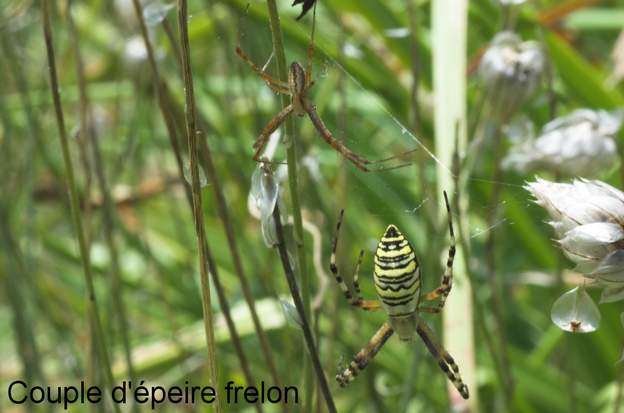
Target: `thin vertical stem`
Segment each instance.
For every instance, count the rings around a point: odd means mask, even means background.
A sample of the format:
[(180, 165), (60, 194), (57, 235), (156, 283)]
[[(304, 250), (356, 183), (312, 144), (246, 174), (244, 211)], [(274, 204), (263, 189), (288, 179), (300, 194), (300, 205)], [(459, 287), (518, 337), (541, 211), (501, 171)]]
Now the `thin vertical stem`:
[[(306, 315), (310, 315), (310, 280), (308, 275), (304, 244), (304, 237), (300, 205), (297, 166), (295, 130), (293, 118), (289, 117), (286, 121), (286, 130), (285, 139), (287, 147), (288, 180), (291, 200), (291, 205), (294, 224), (295, 257), (301, 288), (301, 294)], [(288, 77), (284, 46), (278, 10), (275, 0), (267, 0), (267, 5), (274, 52), (276, 57), (279, 79), (286, 82)], [(314, 383), (312, 379), (312, 372), (308, 359), (304, 357), (304, 391), (305, 395), (303, 412), (310, 412), (313, 404)], [(282, 106), (285, 107), (289, 104), (287, 96), (281, 94)]]
[[(434, 101), (435, 148), (436, 154), (442, 165), (452, 165), (454, 154), (462, 151), (455, 146), (466, 147), (466, 61), (468, 4), (468, 0), (439, 0), (432, 3), (432, 34)], [(452, 406), (457, 409), (468, 409), (474, 412), (480, 411), (476, 374), (475, 340), (473, 322), (473, 288), (467, 274), (468, 268), (463, 264), (467, 262), (465, 247), (458, 243), (454, 271), (454, 284), (443, 313), (444, 343), (448, 351), (453, 355), (460, 365), (465, 382), (470, 389), (471, 397), (466, 401), (460, 399), (454, 389), (449, 388)], [(450, 193), (457, 191), (466, 194), (463, 188), (455, 188), (451, 191), (454, 181), (452, 170), (439, 166), (437, 170), (437, 192), (440, 199), (444, 190)], [(468, 198), (464, 196), (454, 207), (465, 222), (467, 215)], [(466, 238), (466, 233), (458, 233), (458, 239)], [(442, 217), (445, 209), (439, 209), (439, 213)]]
[[(309, 312), (310, 303), (309, 284), (305, 255), (303, 229), (299, 198), (296, 151), (296, 144), (294, 123), (292, 117), (288, 117), (286, 121), (287, 158), (288, 168), (288, 177), (294, 223), (294, 235), (297, 246), (296, 251), (297, 261), (299, 265), (298, 270), (302, 284), (302, 297), (307, 315)], [(279, 80), (287, 81), (288, 77), (286, 60), (279, 16), (275, 0), (267, 0), (271, 30), (274, 48), (278, 69)], [(281, 94), (282, 104), (284, 107), (288, 105), (288, 97)]]
[[(210, 181), (216, 201), (218, 215), (223, 225), (236, 274), (239, 280), (244, 297), (250, 312), (256, 334), (260, 343), (260, 348), (275, 385), (281, 388), (281, 382), (273, 356), (270, 344), (262, 326), (256, 309), (255, 300), (243, 266), (235, 231), (219, 177), (217, 173), (210, 148), (206, 140), (202, 139), (199, 143), (200, 161), (204, 170)], [(175, 37), (166, 20), (163, 20), (163, 27), (173, 50), (176, 54), (177, 61), (181, 64), (179, 48), (175, 41)], [(166, 93), (164, 97), (167, 104), (172, 102), (170, 94)], [(288, 410), (286, 405), (282, 405), (283, 412)], [(138, 19), (143, 20), (142, 15)], [(169, 104), (170, 108), (175, 105)]]
[(406, 4), (409, 24), (411, 34), (409, 37), (411, 63), (412, 79), (410, 94), (412, 107), (411, 110), (414, 128), (414, 130), (420, 133), (422, 129), (420, 126), (421, 119), (420, 108), (420, 104), (418, 98), (420, 71), (420, 60), (418, 50), (418, 4), (416, 4), (416, 0), (406, 0)]
[[(51, 92), (54, 104), (59, 137), (62, 149), (65, 171), (70, 198), (70, 207), (73, 224), (78, 240), (86, 287), (89, 312), (89, 319), (93, 324), (92, 326), (102, 364), (103, 372), (107, 386), (110, 390), (113, 385), (113, 377), (106, 340), (103, 334), (101, 324), (94, 287), (93, 276), (91, 270), (90, 259), (82, 225), (78, 195), (70, 153), (63, 112), (61, 104), (60, 95), (52, 37), (49, 4), (49, 0), (43, 0), (42, 4), (43, 14), (43, 30), (47, 53)], [(113, 407), (116, 412), (120, 412), (119, 404), (113, 403)]]
[[(187, 2), (183, 0), (178, 0), (178, 29), (180, 34), (181, 52), (183, 67), (183, 76), (185, 91), (185, 106), (186, 130), (192, 180), (191, 184), (193, 203), (193, 210), (199, 255), (200, 275), (202, 295), (202, 305), (204, 317), (204, 327), (206, 336), (211, 385), (216, 389), (218, 385), (218, 381), (216, 361), (216, 350), (210, 292), (210, 286), (208, 278), (207, 260), (205, 247), (206, 239), (203, 219), (201, 190), (198, 165), (198, 138), (196, 126), (196, 122), (194, 90), (190, 59), (190, 48), (187, 25), (188, 21)], [(220, 401), (219, 392), (216, 392), (215, 411), (219, 413), (222, 411)]]
[[(312, 330), (305, 312), (304, 306), (289, 258), (286, 246), (279, 208), (277, 203), (272, 215), (275, 223), (277, 242), (277, 247), (293, 301), (299, 317), (301, 321), (301, 327), (303, 331), (305, 344), (306, 344), (319, 384), (319, 388), (326, 402), (327, 408), (330, 413), (336, 413), (336, 408), (332, 398), (328, 383), (320, 361)], [(311, 404), (312, 400), (307, 403)]]
[[(154, 82), (157, 92), (159, 106), (168, 132), (168, 136), (175, 156), (179, 177), (183, 180), (186, 199), (192, 211), (193, 209), (193, 197), (190, 187), (184, 177), (184, 169), (181, 151), (179, 146), (173, 112), (178, 111), (168, 91), (165, 81), (159, 77), (158, 69), (150, 40), (147, 35), (147, 30), (139, 1), (134, 0), (134, 6), (148, 53), (148, 59), (153, 72)], [(208, 269), (212, 276), (220, 307), (224, 316), (230, 337), (248, 385), (254, 385), (255, 381), (241, 342), (239, 335), (232, 317), (228, 300), (221, 282), (217, 265), (207, 240), (204, 246)], [(261, 405), (255, 405), (256, 409), (260, 412), (264, 411)], [(219, 182), (216, 178), (211, 178), (211, 182)]]
[[(68, 23), (72, 37), (75, 56), (79, 91), (80, 109), (80, 132), (85, 146), (90, 142), (99, 190), (103, 199), (103, 208), (101, 208), (105, 238), (110, 253), (111, 265), (112, 296), (115, 309), (117, 313), (127, 369), (130, 378), (134, 383), (137, 379), (133, 364), (129, 333), (130, 329), (127, 313), (127, 308), (123, 298), (123, 284), (121, 280), (121, 274), (118, 249), (114, 239), (114, 231), (116, 223), (115, 210), (106, 178), (100, 148), (91, 121), (92, 119), (82, 56), (80, 49), (79, 33), (75, 26), (71, 11), (71, 0), (68, 4)], [(138, 405), (133, 403), (133, 411), (138, 411)], [(85, 204), (90, 205), (90, 201)]]
[[(499, 279), (501, 275), (497, 273), (496, 250), (497, 252), (496, 234), (496, 230), (491, 230), (486, 245), (487, 254), (488, 280), (489, 287), (491, 291), (491, 301), (494, 320), (496, 325), (495, 332), (498, 343), (498, 352), (504, 375), (503, 388), (503, 395), (508, 408), (513, 398), (513, 380), (510, 368), (504, 321), (503, 300), (502, 291)], [(493, 184), (489, 202), (489, 211), (487, 219), (489, 229), (496, 225), (498, 207), (500, 196), (501, 186), (497, 184), (501, 179), (501, 174), (500, 161), (502, 153), (502, 141), (501, 130), (502, 124), (497, 121), (494, 139), (494, 168), (492, 172), (491, 180)]]

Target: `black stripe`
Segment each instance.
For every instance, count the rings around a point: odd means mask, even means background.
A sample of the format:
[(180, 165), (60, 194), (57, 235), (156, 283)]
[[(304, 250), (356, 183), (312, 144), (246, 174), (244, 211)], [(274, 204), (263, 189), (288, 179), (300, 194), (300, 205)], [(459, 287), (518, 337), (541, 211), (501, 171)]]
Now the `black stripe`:
[(419, 326), (417, 326), (416, 329), (417, 333), (418, 333), (428, 349), (435, 358), (439, 358), (440, 356), (434, 344), (432, 343), (427, 335), (423, 329)]
[[(401, 240), (399, 241), (394, 241), (390, 242), (386, 241), (380, 241), (378, 248), (380, 248), (385, 251), (387, 251), (396, 250), (410, 245), (409, 242), (405, 244), (404, 243), (405, 240)], [(395, 248), (391, 249), (390, 246), (395, 246)], [(411, 245), (410, 248), (411, 250)]]
[(420, 277), (416, 277), (416, 278), (412, 283), (405, 285), (400, 285), (396, 287), (394, 287), (390, 285), (384, 286), (380, 285), (380, 283), (376, 282), (375, 283), (376, 286), (380, 289), (384, 291), (388, 291), (389, 290), (393, 292), (397, 292), (401, 290), (408, 289), (412, 288), (416, 283), (420, 281)]
[[(395, 257), (384, 257), (380, 255), (376, 254), (375, 257), (377, 259), (384, 262), (394, 262), (399, 261), (406, 258), (414, 252), (413, 250), (412, 250), (407, 253), (399, 255)], [(414, 254), (414, 259), (416, 258)]]
[(413, 262), (416, 260), (410, 259), (405, 262), (405, 263), (398, 265), (393, 266), (391, 265), (386, 265), (385, 263), (381, 262), (376, 262), (375, 264), (379, 266), (382, 269), (403, 269), (405, 268)]
[(438, 363), (441, 369), (448, 375), (450, 375), (450, 371), (448, 367), (444, 361), (440, 360)]
[(394, 297), (382, 297), (382, 300), (385, 301), (399, 301), (409, 297), (410, 299), (414, 297), (414, 294), (405, 294), (400, 296)]
[(407, 281), (411, 278), (415, 276), (419, 279), (420, 279), (420, 275), (416, 275), (417, 271), (413, 271), (404, 275), (394, 278), (396, 277), (388, 277), (376, 274), (377, 273), (374, 274), (376, 282), (377, 281), (382, 282), (385, 284), (397, 284), (402, 283)]
[(393, 314), (391, 317), (394, 318), (398, 318), (410, 316), (414, 314), (415, 313), (413, 310), (412, 312), (404, 313)]
[(407, 304), (412, 301), (414, 297), (411, 298), (401, 302), (395, 302), (397, 303), (392, 302), (388, 302), (384, 299), (382, 297), (382, 301), (387, 305), (391, 306), (391, 307), (403, 305)]

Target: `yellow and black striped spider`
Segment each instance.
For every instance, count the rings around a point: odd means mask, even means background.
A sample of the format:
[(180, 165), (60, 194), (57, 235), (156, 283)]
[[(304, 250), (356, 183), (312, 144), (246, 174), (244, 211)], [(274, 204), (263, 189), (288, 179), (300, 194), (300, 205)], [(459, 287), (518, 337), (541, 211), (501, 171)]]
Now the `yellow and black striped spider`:
[(334, 149), (351, 162), (359, 169), (365, 172), (394, 169), (408, 165), (402, 164), (389, 167), (382, 166), (371, 170), (370, 166), (386, 162), (415, 151), (411, 150), (399, 155), (372, 161), (358, 155), (349, 149), (334, 137), (321, 119), (316, 110), (316, 106), (308, 99), (308, 92), (315, 83), (312, 79), (312, 63), (314, 51), (313, 42), (308, 48), (308, 59), (306, 70), (297, 61), (291, 64), (288, 75), (288, 83), (274, 78), (260, 68), (244, 53), (240, 47), (236, 47), (236, 53), (243, 61), (247, 63), (256, 74), (265, 81), (274, 92), (291, 96), (291, 103), (279, 112), (265, 127), (254, 143), (255, 152), (253, 158), (256, 162), (260, 159), (262, 150), (266, 145), (270, 136), (286, 119), (292, 112), (301, 117), (307, 114), (316, 129), (324, 140)]
[[(341, 211), (333, 241), (330, 269), (349, 303), (366, 311), (374, 311), (385, 309), (389, 318), (374, 335), (367, 345), (356, 354), (346, 369), (335, 376), (341, 387), (354, 380), (358, 373), (365, 368), (396, 330), (401, 341), (410, 341), (414, 339), (414, 333), (418, 334), (443, 371), (465, 400), (469, 397), (468, 387), (462, 381), (458, 367), (451, 356), (436, 339), (431, 329), (420, 316), (420, 312), (439, 313), (442, 309), (452, 286), (452, 269), (455, 253), (455, 239), (450, 207), (446, 192), (444, 192), (451, 243), (449, 249), (446, 267), (440, 286), (421, 297), (420, 267), (415, 253), (409, 242), (395, 225), (388, 225), (378, 245), (374, 258), (374, 284), (381, 302), (376, 300), (364, 300), (361, 295), (358, 278), (364, 250), (361, 250), (355, 268), (353, 284), (355, 294), (353, 294), (338, 271), (336, 263), (336, 252), (339, 232), (345, 210)], [(421, 298), (427, 301), (440, 300), (434, 307), (424, 307), (420, 305)]]

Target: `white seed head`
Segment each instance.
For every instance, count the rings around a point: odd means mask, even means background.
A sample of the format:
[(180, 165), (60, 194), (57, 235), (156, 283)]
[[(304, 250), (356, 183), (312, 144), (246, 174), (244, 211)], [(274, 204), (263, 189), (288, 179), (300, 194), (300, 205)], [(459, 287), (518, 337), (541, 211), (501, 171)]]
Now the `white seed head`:
[(479, 76), (486, 90), (491, 107), (494, 111), (494, 115), (506, 121), (519, 107), (534, 94), (540, 82), (545, 65), (544, 53), (538, 43), (533, 41), (522, 41), (518, 35), (512, 32), (505, 31), (497, 34), (482, 57), (479, 68)]
[(537, 178), (536, 182), (528, 183), (525, 187), (535, 198), (535, 202), (546, 209), (551, 218), (550, 222), (559, 238), (558, 242), (567, 257), (577, 264), (576, 270), (597, 281), (607, 288), (603, 294), (603, 301), (624, 298), (624, 293), (617, 288), (624, 288), (624, 193), (602, 181), (576, 180), (571, 183), (556, 183)]
[(530, 137), (512, 147), (503, 162), (503, 167), (507, 169), (513, 169), (521, 173), (539, 170), (549, 171), (572, 177), (577, 176), (596, 177), (614, 167), (618, 159), (616, 142), (614, 138), (621, 125), (621, 117), (602, 110), (597, 111), (586, 109), (579, 109), (565, 116), (555, 119), (544, 126), (540, 134), (537, 138)]

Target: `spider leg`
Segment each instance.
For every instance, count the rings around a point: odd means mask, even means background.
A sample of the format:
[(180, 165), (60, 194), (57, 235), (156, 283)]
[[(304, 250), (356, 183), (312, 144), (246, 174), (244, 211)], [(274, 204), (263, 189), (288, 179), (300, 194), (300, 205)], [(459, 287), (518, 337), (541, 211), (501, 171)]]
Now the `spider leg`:
[(244, 53), (240, 47), (237, 47), (236, 50), (237, 55), (246, 63), (250, 66), (255, 73), (264, 80), (267, 84), (274, 92), (284, 94), (290, 94), (287, 83), (274, 78), (265, 72), (254, 63), (249, 56)]
[(338, 236), (341, 226), (344, 214), (344, 209), (341, 210), (334, 237), (332, 243), (332, 252), (330, 260), (330, 270), (334, 276), (347, 301), (353, 306), (358, 307), (366, 311), (376, 311), (382, 309), (381, 304), (375, 300), (363, 300), (361, 294), (359, 283), (359, 273), (364, 251), (361, 250), (355, 267), (353, 279), (355, 293), (355, 297), (352, 293), (342, 277), (339, 273), (336, 263), (336, 253), (338, 240)]
[(431, 301), (440, 298), (437, 307), (440, 311), (443, 307), (452, 287), (452, 268), (456, 251), (456, 244), (453, 226), (451, 211), (446, 191), (444, 191), (444, 195), (447, 212), (450, 237), (451, 239), (451, 244), (449, 247), (447, 262), (445, 272), (443, 276), (441, 285), (434, 290), (424, 295), (424, 300)]
[(459, 373), (459, 369), (451, 355), (438, 343), (433, 333), (426, 323), (422, 320), (418, 320), (416, 323), (416, 330), (429, 351), (438, 363), (441, 369), (456, 388), (464, 399), (469, 399), (469, 391), (467, 386), (463, 382)]
[[(385, 158), (376, 160), (365, 160), (366, 165), (382, 164), (392, 160), (401, 158), (407, 155), (415, 152), (420, 149), (416, 148), (411, 150), (395, 155)], [(413, 162), (402, 163), (397, 165), (389, 166), (381, 166), (370, 170), (377, 172), (380, 171), (384, 171), (396, 169), (405, 167), (413, 164)]]
[(350, 150), (339, 141), (335, 139), (323, 122), (316, 111), (316, 109), (313, 104), (306, 102), (304, 107), (310, 118), (313, 124), (323, 139), (335, 150), (341, 154), (350, 161), (359, 169), (365, 172), (371, 171), (366, 166), (367, 160), (359, 156)]
[(364, 172), (373, 172), (386, 171), (400, 168), (411, 165), (411, 163), (407, 163), (391, 166), (389, 167), (383, 166), (372, 169), (367, 165), (380, 163), (397, 158), (402, 155), (416, 151), (417, 149), (412, 150), (399, 155), (394, 156), (384, 159), (374, 161), (370, 161), (365, 158), (358, 155), (349, 149), (339, 141), (335, 139), (318, 114), (314, 105), (306, 101), (304, 104), (304, 108), (308, 114), (313, 124), (321, 136), (332, 148), (338, 152), (348, 160), (356, 167)]
[(402, 153), (385, 158), (376, 160), (367, 160), (367, 164), (375, 164), (384, 163), (391, 160), (397, 159), (406, 155), (409, 154), (416, 152), (420, 149), (416, 148), (411, 150)]
[(343, 371), (336, 375), (336, 380), (342, 388), (349, 383), (354, 380), (358, 373), (365, 368), (381, 349), (394, 332), (388, 321), (386, 321), (373, 336), (366, 346), (359, 351), (353, 358), (348, 367)]
[(261, 153), (268, 141), (271, 134), (283, 123), (286, 118), (294, 109), (292, 104), (290, 104), (282, 109), (265, 127), (259, 136), (254, 143), (253, 147), (255, 150), (253, 158), (255, 161), (259, 160)]

